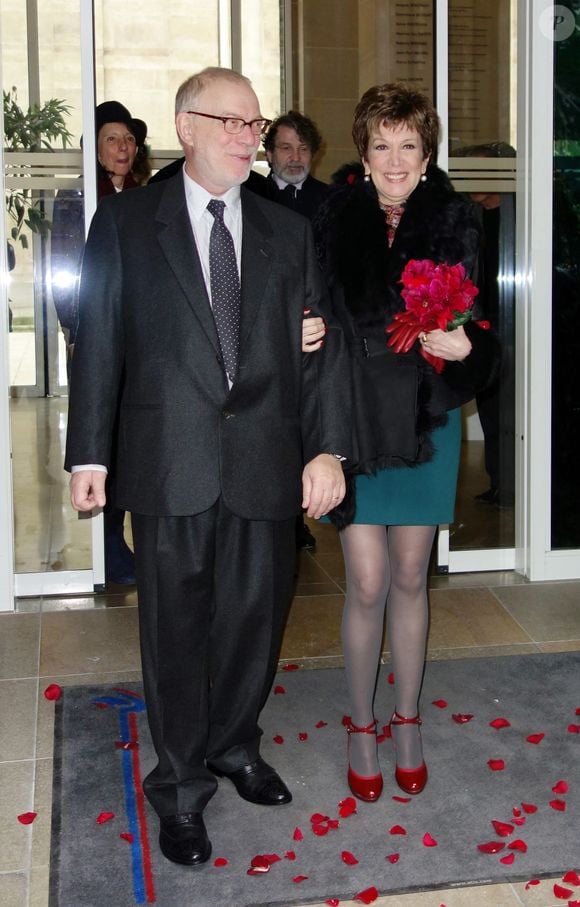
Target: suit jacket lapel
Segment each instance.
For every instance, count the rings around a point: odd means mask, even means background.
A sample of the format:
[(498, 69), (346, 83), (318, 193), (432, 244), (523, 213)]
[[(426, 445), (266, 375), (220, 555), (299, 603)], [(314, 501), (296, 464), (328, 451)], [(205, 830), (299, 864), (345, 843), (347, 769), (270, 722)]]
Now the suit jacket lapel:
[(242, 279), (240, 343), (241, 352), (250, 334), (256, 317), (263, 300), (275, 254), (269, 238), (272, 234), (272, 229), (259, 204), (259, 200), (254, 193), (242, 187), (241, 192), (243, 224), (241, 268)]
[(192, 309), (218, 356), (220, 355), (219, 342), (197, 250), (188, 213), (181, 170), (176, 176), (167, 180), (166, 187), (157, 211), (156, 217), (159, 227), (158, 239), (168, 263), (180, 285)]

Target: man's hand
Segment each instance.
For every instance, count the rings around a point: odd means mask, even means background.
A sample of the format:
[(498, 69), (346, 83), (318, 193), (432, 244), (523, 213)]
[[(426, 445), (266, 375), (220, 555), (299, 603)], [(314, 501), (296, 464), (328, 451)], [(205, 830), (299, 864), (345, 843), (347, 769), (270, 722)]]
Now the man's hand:
[(107, 473), (99, 470), (80, 470), (73, 473), (70, 480), (70, 486), (71, 502), (74, 509), (78, 511), (90, 511), (97, 507), (104, 507), (106, 502), (105, 487)]
[(344, 475), (340, 461), (331, 454), (319, 454), (305, 466), (302, 474), (303, 494), (302, 508), (306, 509), (307, 516), (316, 519), (326, 514), (340, 503), (344, 497), (346, 489)]

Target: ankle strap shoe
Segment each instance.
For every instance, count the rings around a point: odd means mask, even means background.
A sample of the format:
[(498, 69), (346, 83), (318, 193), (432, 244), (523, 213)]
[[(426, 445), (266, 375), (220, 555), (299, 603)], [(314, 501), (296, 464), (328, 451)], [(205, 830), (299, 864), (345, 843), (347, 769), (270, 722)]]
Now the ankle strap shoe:
[[(427, 767), (424, 759), (418, 768), (409, 769), (401, 768), (396, 763), (395, 774), (395, 778), (399, 787), (407, 794), (415, 795), (421, 792), (427, 784), (428, 776)], [(396, 752), (395, 742), (392, 733), (392, 727), (407, 725), (412, 725), (421, 726), (422, 720), (418, 714), (411, 718), (402, 715), (395, 710), (389, 723), (389, 727), (391, 730), (391, 735)]]
[(353, 724), (350, 716), (344, 716), (342, 720), (342, 725), (346, 728), (348, 736), (347, 757), (349, 761), (347, 779), (349, 787), (352, 793), (359, 799), (366, 802), (376, 802), (379, 798), (383, 789), (383, 778), (381, 773), (371, 776), (362, 776), (357, 773), (351, 768), (349, 755), (350, 749), (350, 735), (361, 733), (374, 735), (376, 737), (377, 720), (376, 719), (367, 726), (357, 726)]

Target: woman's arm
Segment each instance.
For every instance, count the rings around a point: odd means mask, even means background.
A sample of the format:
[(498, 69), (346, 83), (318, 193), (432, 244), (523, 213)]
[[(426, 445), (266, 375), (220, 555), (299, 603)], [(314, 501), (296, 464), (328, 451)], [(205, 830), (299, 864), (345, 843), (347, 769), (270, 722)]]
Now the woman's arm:
[(469, 353), (462, 358), (455, 357), (452, 351), (446, 355), (442, 352), (435, 352), (437, 344), (432, 345), (431, 340), (425, 345), (426, 350), (448, 360), (441, 377), (450, 389), (468, 393), (468, 399), (492, 384), (498, 376), (501, 362), (501, 352), (498, 338), (494, 330), (480, 327), (476, 321), (468, 321), (466, 325), (450, 332), (433, 332), (427, 335), (429, 339), (436, 334), (442, 333), (447, 344), (461, 343), (460, 337), (454, 338), (461, 331), (464, 335), (465, 341), (469, 346)]
[(324, 342), (324, 337), (326, 333), (326, 326), (323, 318), (319, 316), (310, 316), (310, 309), (304, 309), (304, 318), (302, 324), (302, 353), (309, 353), (320, 349)]

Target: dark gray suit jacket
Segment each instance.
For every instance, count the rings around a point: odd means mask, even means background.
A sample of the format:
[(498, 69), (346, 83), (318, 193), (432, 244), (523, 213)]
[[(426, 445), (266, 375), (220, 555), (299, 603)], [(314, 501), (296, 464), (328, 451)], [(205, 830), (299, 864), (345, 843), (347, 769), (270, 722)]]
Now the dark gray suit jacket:
[[(226, 387), (217, 335), (188, 216), (182, 173), (169, 180), (102, 201), (95, 215), (85, 249), (80, 290), (80, 318), (72, 372), (65, 467), (100, 462), (115, 471), (115, 503), (125, 510), (152, 515), (186, 515), (206, 511), (221, 494), (228, 509), (248, 519), (288, 519), (300, 510), (302, 465), (321, 451), (350, 455), (350, 408), (349, 369), (341, 332), (329, 329), (324, 349), (315, 354), (301, 354), (301, 325), (304, 307), (328, 314), (326, 293), (316, 260), (308, 221), (242, 188), (242, 311), (238, 378), (230, 392)], [(112, 462), (113, 441), (117, 439), (116, 463)]]

